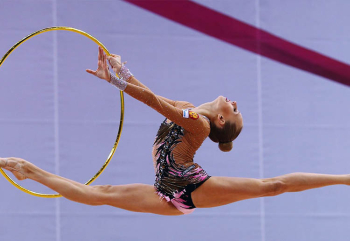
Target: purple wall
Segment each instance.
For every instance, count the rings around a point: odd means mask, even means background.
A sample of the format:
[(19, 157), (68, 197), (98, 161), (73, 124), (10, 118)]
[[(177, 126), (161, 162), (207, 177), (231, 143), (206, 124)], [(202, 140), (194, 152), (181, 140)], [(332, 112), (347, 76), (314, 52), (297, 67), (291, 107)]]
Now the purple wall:
[[(177, 100), (186, 100), (198, 105), (223, 95), (237, 101), (245, 122), (245, 127), (230, 153), (222, 153), (211, 140), (206, 140), (194, 159), (211, 175), (260, 178), (276, 176), (292, 172), (309, 172), (339, 174), (350, 172), (350, 110), (350, 91), (349, 87), (254, 54), (191, 29), (131, 4), (122, 1), (52, 0), (1, 0), (0, 5), (0, 55), (5, 54), (12, 45), (34, 31), (51, 26), (69, 26), (88, 32), (97, 38), (113, 53), (120, 54), (134, 75), (158, 94)], [(96, 67), (97, 46), (87, 38), (70, 32), (49, 32), (31, 39), (15, 50), (0, 68), (0, 157), (14, 156), (26, 159), (46, 170), (84, 183), (97, 171), (106, 159), (112, 147), (118, 131), (120, 106), (118, 90), (104, 81), (88, 75), (84, 69)], [(63, 199), (45, 199), (34, 197), (19, 191), (2, 178), (0, 182), (1, 197), (0, 206), (0, 240), (154, 240), (162, 236), (166, 240), (178, 240), (179, 236), (191, 240), (252, 240), (317, 241), (342, 240), (350, 235), (348, 227), (350, 223), (349, 189), (345, 186), (334, 186), (296, 194), (290, 193), (275, 197), (250, 200), (211, 209), (198, 209), (191, 215), (171, 217), (134, 213), (106, 206), (98, 207), (86, 206)], [(326, 1), (313, 0), (307, 1), (246, 0), (218, 1), (205, 0), (196, 2), (304, 47), (343, 62), (350, 63), (350, 33), (346, 27), (350, 19), (348, 12), (350, 3), (342, 0)], [(151, 149), (154, 137), (163, 117), (146, 106), (126, 95), (125, 124), (120, 143), (109, 167), (94, 184), (154, 183), (154, 175), (151, 157)], [(23, 181), (23, 185), (38, 192), (53, 193), (45, 187), (30, 181)]]

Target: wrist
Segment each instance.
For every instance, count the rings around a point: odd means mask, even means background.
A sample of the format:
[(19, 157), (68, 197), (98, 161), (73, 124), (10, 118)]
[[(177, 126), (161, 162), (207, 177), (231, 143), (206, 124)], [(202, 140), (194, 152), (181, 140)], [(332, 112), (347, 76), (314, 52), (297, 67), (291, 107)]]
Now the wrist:
[(134, 76), (133, 75), (130, 71), (124, 64), (125, 63), (123, 63), (119, 71), (120, 72), (117, 72), (119, 77), (124, 80), (127, 81), (130, 77)]
[(126, 87), (129, 84), (126, 81), (121, 78), (119, 78), (113, 74), (111, 72), (110, 74), (110, 78), (109, 83), (113, 84), (114, 86), (123, 91), (124, 91)]

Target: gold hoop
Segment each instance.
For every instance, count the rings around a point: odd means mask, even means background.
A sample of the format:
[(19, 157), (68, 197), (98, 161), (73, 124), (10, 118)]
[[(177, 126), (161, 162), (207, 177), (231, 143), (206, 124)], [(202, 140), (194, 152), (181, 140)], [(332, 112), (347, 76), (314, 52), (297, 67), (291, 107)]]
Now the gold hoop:
[[(99, 41), (95, 38), (89, 34), (83, 31), (74, 28), (68, 27), (58, 26), (56, 27), (52, 27), (43, 29), (35, 32), (31, 34), (24, 38), (13, 46), (3, 57), (0, 61), (0, 67), (9, 55), (18, 47), (23, 43), (33, 37), (42, 33), (51, 31), (62, 30), (74, 32), (78, 33), (90, 39), (103, 49), (106, 54), (110, 57), (110, 54), (106, 47)], [(109, 163), (113, 156), (118, 145), (120, 138), (123, 126), (124, 116), (124, 99), (123, 92), (120, 90), (121, 110), (120, 119), (120, 123), (117, 137), (113, 147), (106, 161), (101, 168), (90, 180), (85, 183), (85, 185), (88, 185), (95, 181), (98, 176), (103, 172)], [(59, 194), (43, 194), (34, 192), (27, 189), (18, 184), (13, 180), (0, 168), (1, 174), (14, 186), (22, 191), (34, 196), (46, 198), (55, 198), (62, 196)]]

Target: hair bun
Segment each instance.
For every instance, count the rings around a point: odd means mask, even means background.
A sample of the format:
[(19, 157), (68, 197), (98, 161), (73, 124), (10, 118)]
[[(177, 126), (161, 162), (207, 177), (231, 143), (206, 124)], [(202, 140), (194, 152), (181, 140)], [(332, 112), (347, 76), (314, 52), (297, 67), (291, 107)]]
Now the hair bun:
[(224, 152), (228, 152), (232, 150), (233, 146), (233, 142), (228, 142), (222, 143), (221, 141), (218, 145), (220, 150)]

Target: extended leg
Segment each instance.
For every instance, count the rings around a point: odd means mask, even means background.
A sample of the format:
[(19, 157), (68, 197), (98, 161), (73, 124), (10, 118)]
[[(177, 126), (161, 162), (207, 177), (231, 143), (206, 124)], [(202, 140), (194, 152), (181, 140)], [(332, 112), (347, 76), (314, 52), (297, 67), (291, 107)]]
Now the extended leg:
[(163, 215), (181, 215), (182, 213), (175, 208), (172, 204), (160, 199), (158, 195), (156, 194), (153, 186), (142, 184), (133, 184), (113, 186), (109, 185), (89, 186), (61, 177), (45, 171), (37, 167), (31, 163), (19, 158), (8, 158), (8, 162), (6, 163), (3, 158), (0, 158), (0, 167), (4, 168), (13, 172), (17, 177), (22, 175), (28, 178), (38, 182), (48, 187), (57, 192), (66, 198), (73, 201), (89, 205), (109, 205), (130, 211), (139, 212), (151, 213)]
[(226, 177), (212, 177), (192, 193), (192, 198), (195, 205), (203, 208), (219, 206), (246, 199), (278, 195), (287, 192), (298, 192), (310, 189), (339, 184), (350, 185), (350, 175), (332, 175), (308, 173), (292, 173), (272, 178), (261, 179)]

